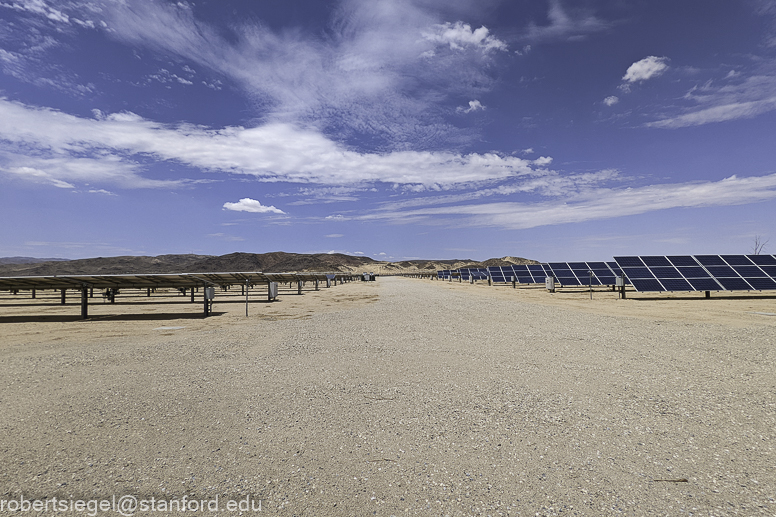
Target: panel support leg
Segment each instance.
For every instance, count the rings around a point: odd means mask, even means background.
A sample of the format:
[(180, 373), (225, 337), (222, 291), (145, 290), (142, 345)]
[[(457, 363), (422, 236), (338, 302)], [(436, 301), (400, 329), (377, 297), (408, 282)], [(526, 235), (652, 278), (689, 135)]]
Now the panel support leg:
[(301, 295), (302, 293), (302, 282), (300, 279), (298, 282), (297, 280), (298, 294)]
[(36, 298), (36, 289), (32, 289), (31, 292), (31, 298), (34, 299)]
[(710, 291), (705, 291), (705, 298), (710, 298)]
[(81, 290), (81, 315), (83, 319), (88, 319), (88, 289), (85, 285)]
[(66, 301), (66, 291), (65, 289), (61, 289), (61, 305), (65, 305)]

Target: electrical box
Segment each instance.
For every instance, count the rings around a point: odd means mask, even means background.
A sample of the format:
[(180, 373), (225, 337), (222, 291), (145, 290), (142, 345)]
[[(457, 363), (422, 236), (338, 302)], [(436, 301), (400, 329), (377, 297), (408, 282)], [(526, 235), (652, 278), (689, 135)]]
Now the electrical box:
[(545, 283), (546, 289), (552, 292), (556, 291), (555, 290), (555, 278), (550, 276), (546, 276), (548, 277), (545, 277)]
[(215, 297), (215, 288), (213, 287), (206, 287), (204, 291), (204, 295), (206, 300), (213, 300)]
[(278, 294), (278, 282), (269, 282), (268, 289), (269, 290), (268, 294), (268, 298), (271, 300), (277, 298)]
[(622, 287), (625, 285), (624, 278), (623, 276), (616, 276), (616, 287)]

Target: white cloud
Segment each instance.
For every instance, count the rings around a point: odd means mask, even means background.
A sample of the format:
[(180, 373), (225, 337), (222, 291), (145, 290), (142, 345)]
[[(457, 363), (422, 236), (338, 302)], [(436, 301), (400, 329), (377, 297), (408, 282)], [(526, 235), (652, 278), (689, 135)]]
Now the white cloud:
[(636, 188), (619, 189), (599, 188), (584, 190), (560, 200), (535, 203), (504, 202), (415, 209), (407, 210), (380, 211), (358, 217), (364, 220), (390, 220), (394, 222), (416, 222), (425, 220), (455, 217), (456, 225), (467, 224), (471, 226), (491, 226), (509, 229), (522, 229), (548, 225), (561, 224), (620, 217), (673, 208), (683, 208), (738, 205), (776, 199), (776, 173), (763, 176), (741, 178), (734, 176), (715, 182), (654, 185)]
[(631, 83), (643, 81), (662, 75), (668, 68), (668, 58), (664, 57), (649, 56), (630, 65), (622, 79), (627, 83)]
[[(92, 179), (133, 186), (170, 186), (174, 183), (141, 178), (142, 167), (132, 156), (152, 157), (157, 160), (169, 160), (207, 171), (249, 175), (259, 180), (344, 185), (378, 182), (401, 185), (415, 185), (427, 188), (450, 188), (457, 185), (545, 175), (546, 171), (534, 168), (533, 161), (490, 153), (480, 154), (472, 153), (397, 151), (386, 153), (363, 153), (347, 149), (315, 131), (299, 129), (285, 123), (270, 123), (254, 128), (232, 127), (216, 130), (190, 125), (168, 126), (150, 121), (131, 113), (112, 114), (96, 119), (86, 119), (43, 108), (36, 108), (0, 99), (0, 135), (7, 152), (0, 156), (0, 169), (9, 172), (11, 168), (55, 161), (63, 166), (62, 172), (52, 166), (45, 170), (55, 178), (63, 181)], [(80, 162), (89, 165), (84, 172), (77, 172)], [(94, 158), (81, 158), (90, 153)], [(20, 155), (22, 149), (28, 157)]]
[(468, 108), (458, 107), (456, 111), (467, 114), (476, 111), (481, 111), (486, 109), (479, 100), (473, 100), (468, 102), (469, 106)]
[(263, 205), (257, 200), (249, 198), (242, 198), (236, 203), (228, 202), (223, 204), (223, 208), (227, 210), (257, 213), (265, 213), (286, 214), (283, 211), (273, 206), (267, 206)]
[(619, 98), (615, 96), (609, 96), (604, 99), (604, 104), (608, 106), (612, 106), (618, 103), (619, 102)]
[(426, 40), (437, 44), (448, 45), (451, 50), (463, 50), (467, 48), (472, 48), (486, 52), (494, 50), (506, 51), (507, 47), (506, 43), (490, 35), (489, 30), (483, 26), (477, 29), (473, 30), (469, 24), (459, 21), (453, 24), (449, 22), (442, 24), (437, 24), (432, 27), (431, 31), (423, 32), (422, 35)]

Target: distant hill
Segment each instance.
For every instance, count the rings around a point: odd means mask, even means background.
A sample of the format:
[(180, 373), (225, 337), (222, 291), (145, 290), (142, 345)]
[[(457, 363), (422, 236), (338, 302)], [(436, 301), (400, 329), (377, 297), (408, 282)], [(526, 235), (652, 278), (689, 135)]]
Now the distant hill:
[(23, 257), (17, 256), (15, 257), (0, 257), (0, 265), (13, 264), (32, 264), (44, 262), (66, 261), (70, 259), (56, 258), (45, 258)]
[(374, 272), (380, 274), (400, 273), (410, 271), (435, 271), (441, 269), (456, 269), (460, 267), (483, 267), (516, 263), (538, 263), (532, 260), (513, 257), (507, 257), (479, 262), (468, 260), (416, 260), (397, 262), (376, 261), (368, 257), (339, 254), (301, 254), (281, 252), (271, 252), (262, 254), (244, 253), (235, 253), (219, 256), (184, 254), (179, 255), (102, 257), (76, 260), (56, 259), (37, 259), (18, 257), (0, 259), (0, 276), (32, 276), (106, 274), (224, 272), (260, 271), (265, 272), (323, 271), (342, 272)]

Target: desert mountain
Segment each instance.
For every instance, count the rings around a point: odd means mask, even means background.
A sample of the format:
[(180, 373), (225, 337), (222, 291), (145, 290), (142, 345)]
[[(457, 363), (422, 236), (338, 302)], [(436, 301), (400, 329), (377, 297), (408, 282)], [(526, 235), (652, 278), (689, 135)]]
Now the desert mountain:
[(14, 263), (14, 258), (0, 259), (0, 276), (38, 276), (61, 275), (160, 273), (205, 272), (237, 272), (248, 271), (281, 272), (303, 271), (372, 272), (379, 274), (394, 274), (412, 271), (434, 271), (442, 269), (456, 269), (462, 267), (481, 267), (538, 262), (516, 257), (507, 257), (480, 262), (469, 260), (414, 260), (398, 262), (376, 261), (368, 257), (354, 256), (342, 254), (301, 254), (281, 252), (271, 252), (262, 254), (244, 253), (235, 253), (219, 256), (184, 254), (179, 255), (103, 257), (73, 260), (58, 259), (40, 262), (30, 258)]

